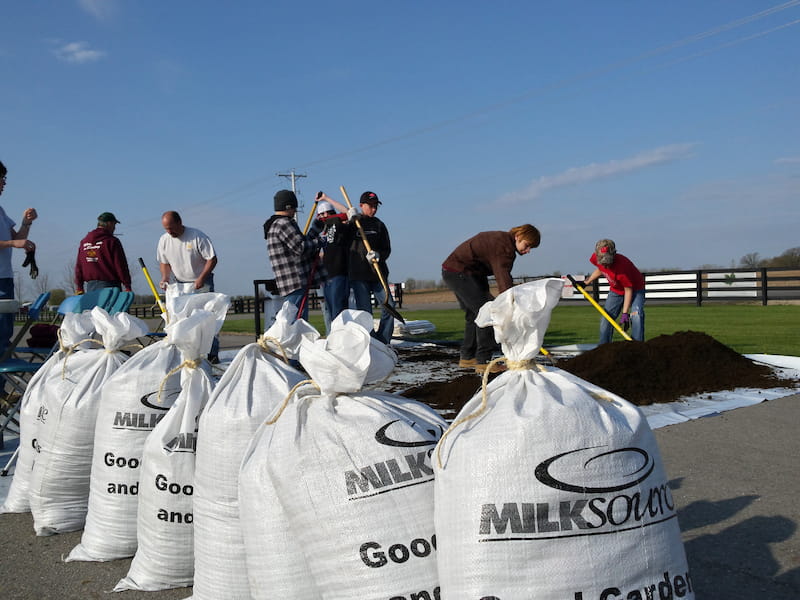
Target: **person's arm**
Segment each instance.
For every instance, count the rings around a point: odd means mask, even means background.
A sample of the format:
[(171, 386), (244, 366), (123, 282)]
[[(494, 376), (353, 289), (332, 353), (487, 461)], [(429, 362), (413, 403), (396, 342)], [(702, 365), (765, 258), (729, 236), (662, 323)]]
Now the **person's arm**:
[(628, 314), (631, 306), (633, 295), (633, 287), (624, 287), (624, 297), (623, 302), (622, 313)]
[(29, 252), (35, 250), (36, 246), (33, 242), (27, 239), (29, 234), (31, 223), (39, 216), (34, 208), (29, 208), (24, 211), (21, 225), (19, 231), (11, 227), (10, 234), (11, 240), (0, 241), (0, 248), (21, 248)]
[(127, 260), (124, 249), (118, 239), (113, 238), (117, 240), (113, 259), (116, 266), (116, 270), (122, 286), (123, 291), (132, 291), (131, 284), (131, 276)]
[(586, 287), (600, 277), (602, 273), (599, 268), (596, 268), (589, 276), (584, 279), (583, 286)]
[(217, 264), (218, 261), (216, 256), (206, 260), (203, 270), (195, 281), (194, 285), (195, 289), (199, 289), (203, 287), (205, 283), (205, 280), (207, 277), (213, 270)]
[(170, 279), (172, 272), (170, 264), (166, 263), (159, 263), (159, 267), (161, 275), (161, 280), (159, 286), (162, 290), (166, 289)]
[(335, 209), (339, 213), (344, 213), (346, 214), (348, 210), (347, 206), (331, 198), (327, 194), (323, 193), (317, 200), (324, 200), (330, 203)]

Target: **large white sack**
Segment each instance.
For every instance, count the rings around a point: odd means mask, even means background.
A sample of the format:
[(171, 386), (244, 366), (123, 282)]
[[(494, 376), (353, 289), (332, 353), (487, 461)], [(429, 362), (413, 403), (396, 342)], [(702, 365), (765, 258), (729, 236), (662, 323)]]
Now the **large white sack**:
[(259, 432), (243, 463), (240, 478), (240, 498), (251, 590), (255, 599), (280, 597), (328, 599), (434, 597), (438, 593), (433, 522), (433, 473), (429, 457), (446, 423), (430, 407), (397, 396), (362, 391), (363, 385), (387, 377), (397, 360), (394, 353), (367, 333), (372, 321), (368, 314), (348, 311), (335, 320), (327, 339), (301, 343), (300, 361), (321, 392), (309, 393), (308, 385), (292, 395)]
[[(175, 401), (180, 391), (180, 373), (170, 373), (182, 363), (182, 355), (168, 328), (167, 336), (162, 340), (139, 351), (109, 378), (104, 386), (96, 424), (90, 488), (89, 507), (81, 543), (72, 550), (66, 560), (104, 561), (133, 556), (137, 548), (136, 527), (140, 468), (145, 440)], [(223, 311), (226, 305), (218, 298), (225, 295), (209, 293), (189, 296), (192, 300), (170, 315), (170, 326), (191, 315), (194, 310), (211, 306)], [(205, 361), (202, 368), (210, 372), (210, 365)]]
[(11, 512), (28, 512), (30, 508), (29, 498), (30, 480), (38, 451), (38, 419), (41, 409), (41, 390), (49, 385), (48, 381), (56, 382), (61, 378), (62, 362), (66, 355), (91, 346), (81, 342), (91, 337), (94, 331), (94, 326), (88, 311), (84, 314), (67, 313), (59, 329), (59, 349), (45, 361), (29, 381), (20, 403), (19, 417), (20, 427), (19, 450), (14, 469), (14, 476), (5, 501), (0, 509), (0, 513)]
[(435, 520), (439, 545), (438, 560), (442, 598), (500, 598), (504, 600), (618, 598), (694, 598), (673, 500), (654, 437), (639, 409), (627, 401), (559, 369), (537, 370), (529, 361), (536, 356), (563, 284), (560, 280), (547, 279), (512, 288), (481, 309), (475, 324), (494, 327), (510, 367), (467, 403), (437, 447)]
[(40, 389), (41, 407), (37, 440), (39, 454), (33, 469), (30, 486), (30, 503), (37, 535), (48, 535), (78, 530), (83, 527), (87, 508), (96, 416), (104, 383), (129, 357), (120, 349), (148, 332), (148, 327), (144, 322), (126, 313), (121, 313), (111, 316), (102, 308), (94, 307), (90, 313), (96, 333), (101, 337), (103, 348), (88, 349), (63, 358), (61, 376)]
[(197, 310), (189, 317), (169, 326), (167, 330), (181, 350), (184, 361), (181, 374), (181, 391), (175, 403), (145, 442), (140, 483), (137, 528), (138, 547), (127, 576), (118, 583), (114, 591), (133, 590), (154, 591), (192, 585), (194, 569), (193, 548), (193, 502), (195, 457), (198, 418), (213, 389), (213, 382), (206, 372), (198, 368), (201, 364), (200, 358), (208, 353), (216, 324), (214, 314), (203, 310)]
[(306, 377), (282, 359), (294, 359), (302, 337), (316, 339), (320, 334), (304, 320), (295, 320), (296, 307), (288, 302), (277, 316), (275, 322), (256, 343), (246, 345), (237, 354), (221, 378), (200, 417), (198, 432), (194, 492), (194, 547), (195, 567), (193, 600), (249, 600), (251, 596), (247, 576), (245, 550), (239, 519), (238, 485), (239, 467), (246, 449), (255, 431), (295, 385)]

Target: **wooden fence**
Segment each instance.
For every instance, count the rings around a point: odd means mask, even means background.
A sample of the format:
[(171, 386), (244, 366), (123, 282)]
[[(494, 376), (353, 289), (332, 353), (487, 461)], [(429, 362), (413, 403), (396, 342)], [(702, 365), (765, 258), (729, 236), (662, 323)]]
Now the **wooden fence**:
[[(711, 302), (758, 302), (765, 306), (772, 302), (800, 300), (800, 269), (792, 268), (773, 268), (738, 269), (720, 269), (645, 273), (646, 291), (647, 302), (692, 303), (698, 306)], [(603, 276), (592, 284), (589, 290), (598, 301), (607, 297), (609, 286)], [(565, 277), (565, 287), (561, 298), (566, 301), (584, 299), (581, 295)], [(540, 279), (536, 278), (521, 278), (517, 281)], [(576, 279), (580, 283), (584, 275), (580, 274)]]

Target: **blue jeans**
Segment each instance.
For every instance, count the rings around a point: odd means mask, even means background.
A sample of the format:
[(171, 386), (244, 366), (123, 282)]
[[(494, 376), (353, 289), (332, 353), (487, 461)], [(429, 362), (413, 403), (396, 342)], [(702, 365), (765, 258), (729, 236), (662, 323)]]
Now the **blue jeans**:
[[(635, 340), (644, 342), (645, 311), (644, 313), (645, 293), (645, 289), (634, 291), (632, 299), (629, 313), (631, 321), (631, 327), (629, 335)], [(604, 309), (612, 319), (616, 320), (622, 309), (625, 296), (609, 291), (607, 298), (604, 305)], [(600, 338), (599, 343), (602, 344), (611, 342), (614, 328), (605, 318), (601, 318), (600, 325)]]
[[(12, 313), (0, 313), (0, 355), (2, 355), (10, 344), (14, 329), (14, 321), (15, 315)], [(0, 278), (0, 299), (14, 299), (14, 278)]]
[(330, 334), (330, 324), (342, 311), (348, 308), (350, 285), (349, 280), (347, 275), (338, 275), (330, 278), (323, 283), (323, 292), (324, 302), (323, 311), (325, 322), (326, 334)]
[[(370, 291), (374, 296), (377, 302), (380, 306), (387, 300), (387, 296), (380, 281), (352, 281), (351, 279), (350, 284), (355, 299), (356, 309), (365, 311), (372, 314), (372, 306), (370, 296)], [(381, 316), (378, 331), (372, 333), (373, 337), (388, 345), (392, 337), (394, 326), (394, 318), (388, 311), (382, 308)], [(394, 307), (394, 302), (390, 294), (388, 300), (388, 305)]]
[[(289, 302), (299, 309), (305, 295), (305, 289), (297, 289), (283, 296), (282, 299), (285, 302)], [(308, 302), (307, 300), (301, 314), (298, 314), (296, 318), (308, 319)]]
[(119, 282), (114, 282), (98, 280), (93, 280), (89, 281), (84, 281), (84, 292), (90, 292), (112, 287), (121, 287)]

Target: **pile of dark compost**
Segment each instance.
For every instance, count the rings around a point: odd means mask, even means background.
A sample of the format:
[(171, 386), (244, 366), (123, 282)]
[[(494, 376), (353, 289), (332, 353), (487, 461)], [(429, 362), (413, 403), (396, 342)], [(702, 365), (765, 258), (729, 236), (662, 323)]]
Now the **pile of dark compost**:
[(706, 392), (729, 390), (736, 388), (770, 388), (791, 386), (798, 383), (777, 377), (769, 366), (756, 364), (708, 335), (700, 332), (684, 331), (669, 335), (662, 335), (645, 342), (623, 341), (603, 345), (573, 358), (559, 361), (559, 367), (583, 379), (610, 391), (637, 405), (644, 405), (674, 401), (683, 396)]
[(471, 371), (447, 381), (436, 381), (413, 387), (402, 392), (403, 396), (425, 403), (446, 418), (452, 419), (461, 409), (466, 402), (470, 399), (481, 389), (482, 379)]

